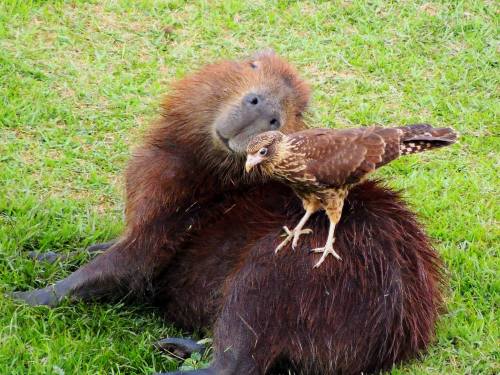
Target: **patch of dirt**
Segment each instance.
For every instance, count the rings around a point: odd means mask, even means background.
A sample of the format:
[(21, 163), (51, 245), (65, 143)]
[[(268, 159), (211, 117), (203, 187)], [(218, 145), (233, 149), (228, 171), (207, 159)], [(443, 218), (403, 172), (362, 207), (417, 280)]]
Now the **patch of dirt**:
[(430, 16), (435, 16), (440, 12), (439, 5), (432, 3), (427, 3), (423, 4), (419, 7), (420, 11), (425, 13)]

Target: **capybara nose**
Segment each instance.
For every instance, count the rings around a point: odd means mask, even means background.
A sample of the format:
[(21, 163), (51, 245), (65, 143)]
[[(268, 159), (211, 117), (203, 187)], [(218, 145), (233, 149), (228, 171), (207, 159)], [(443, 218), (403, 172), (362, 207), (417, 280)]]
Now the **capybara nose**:
[(264, 101), (262, 96), (252, 93), (248, 93), (250, 94), (245, 95), (243, 99), (243, 102), (247, 105), (253, 107), (257, 107), (262, 106), (262, 105)]
[(269, 123), (270, 125), (271, 130), (275, 130), (280, 128), (281, 124), (280, 119), (279, 121), (279, 116), (276, 116), (272, 118)]
[[(250, 92), (244, 96), (242, 100), (245, 112), (249, 117), (246, 119), (252, 118), (252, 122), (247, 122), (246, 126), (253, 125), (255, 120), (260, 120), (261, 124), (266, 126), (265, 130), (276, 130), (281, 127), (280, 106), (276, 99), (261, 93)], [(264, 129), (260, 130), (264, 132)]]

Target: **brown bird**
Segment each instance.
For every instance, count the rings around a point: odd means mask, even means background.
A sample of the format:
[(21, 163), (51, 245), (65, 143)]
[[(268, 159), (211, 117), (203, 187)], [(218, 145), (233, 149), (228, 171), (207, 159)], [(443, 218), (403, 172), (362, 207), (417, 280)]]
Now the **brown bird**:
[(302, 229), (310, 216), (320, 209), (324, 209), (330, 221), (328, 237), (324, 247), (312, 249), (313, 252), (321, 252), (322, 256), (315, 266), (320, 266), (329, 253), (341, 260), (333, 248), (335, 227), (341, 216), (344, 200), (352, 186), (362, 181), (367, 174), (401, 156), (449, 145), (457, 140), (457, 133), (452, 128), (434, 128), (426, 123), (402, 127), (392, 128), (373, 127), (337, 130), (333, 129), (310, 129), (286, 135), (278, 131), (268, 131), (255, 136), (247, 146), (247, 158), (245, 168), (248, 173), (258, 166), (262, 174), (282, 181), (289, 185), (302, 200), (306, 212), (294, 229), (290, 231), (285, 225), (286, 239), (275, 249), (276, 253), (292, 240), (292, 248), (296, 247), (301, 234), (311, 233), (311, 229)]

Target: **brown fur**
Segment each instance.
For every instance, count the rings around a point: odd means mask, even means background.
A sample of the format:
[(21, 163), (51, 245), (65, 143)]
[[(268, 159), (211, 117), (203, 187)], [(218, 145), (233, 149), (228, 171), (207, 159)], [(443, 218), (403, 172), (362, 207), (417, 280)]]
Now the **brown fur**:
[[(312, 269), (319, 256), (308, 254), (307, 250), (322, 244), (327, 234), (328, 222), (325, 214), (318, 214), (311, 219), (310, 227), (314, 228), (314, 235), (305, 236), (296, 250), (285, 250), (277, 256), (274, 252), (283, 224), (292, 224), (300, 218), (303, 208), (290, 190), (273, 185), (272, 190), (281, 189), (279, 201), (275, 203), (268, 194), (270, 186), (247, 193), (236, 199), (238, 205), (205, 230), (178, 255), (162, 276), (164, 285), (157, 297), (157, 302), (163, 307), (167, 319), (187, 329), (215, 326), (216, 353), (221, 353), (236, 341), (250, 350), (249, 356), (255, 359), (257, 374), (269, 369), (278, 358), (285, 358), (303, 373), (332, 374), (335, 369), (343, 374), (356, 374), (389, 368), (393, 363), (413, 357), (428, 345), (432, 338), (441, 300), (439, 288), (441, 263), (415, 219), (397, 194), (373, 182), (365, 182), (352, 190), (347, 199), (337, 233), (336, 247), (344, 260), (328, 259), (320, 269)], [(235, 202), (229, 200), (226, 207), (231, 208)], [(284, 201), (293, 202), (283, 206)]]
[[(336, 247), (344, 260), (327, 259), (320, 269), (312, 269), (319, 256), (307, 253), (308, 249), (322, 245), (326, 237), (328, 219), (321, 213), (312, 217), (310, 224), (315, 234), (304, 237), (296, 251), (284, 250), (277, 256), (273, 251), (280, 240), (281, 226), (294, 224), (302, 214), (301, 203), (288, 188), (277, 183), (252, 180), (243, 174), (243, 157), (230, 156), (214, 139), (211, 126), (218, 111), (251, 86), (258, 84), (291, 91), (283, 133), (292, 132), (305, 128), (302, 117), (309, 95), (308, 89), (289, 65), (278, 57), (263, 56), (257, 70), (249, 62), (224, 62), (212, 65), (175, 85), (172, 94), (165, 99), (163, 118), (150, 131), (143, 146), (137, 150), (127, 170), (126, 231), (119, 241), (93, 261), (51, 288), (62, 296), (69, 294), (76, 298), (94, 298), (104, 295), (117, 295), (120, 288), (135, 295), (152, 294), (168, 320), (186, 329), (214, 327), (214, 363), (210, 369), (194, 373), (217, 374), (268, 374), (279, 363), (295, 367), (300, 373), (321, 374), (355, 374), (389, 368), (393, 363), (413, 357), (431, 342), (441, 300), (439, 288), (441, 263), (418, 223), (397, 194), (372, 181), (355, 187), (347, 199), (337, 231)], [(46, 294), (31, 293), (27, 300), (43, 303)]]

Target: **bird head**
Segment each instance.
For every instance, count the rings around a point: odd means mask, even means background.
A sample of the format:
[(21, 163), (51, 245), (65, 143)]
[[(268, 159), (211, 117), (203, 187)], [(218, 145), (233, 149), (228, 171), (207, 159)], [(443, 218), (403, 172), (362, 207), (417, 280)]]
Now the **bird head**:
[(248, 173), (256, 166), (260, 165), (262, 170), (270, 174), (272, 171), (274, 162), (278, 157), (280, 146), (285, 136), (284, 134), (278, 131), (266, 131), (268, 132), (261, 133), (251, 139), (246, 149), (247, 157), (245, 167), (246, 172)]

